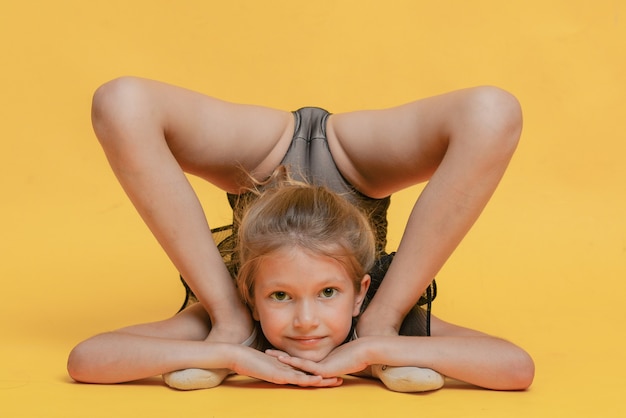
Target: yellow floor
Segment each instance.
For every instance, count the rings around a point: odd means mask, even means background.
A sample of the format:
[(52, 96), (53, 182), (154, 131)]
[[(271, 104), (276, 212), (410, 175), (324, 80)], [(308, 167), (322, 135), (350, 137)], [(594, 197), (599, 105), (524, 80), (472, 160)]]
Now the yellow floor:
[[(31, 294), (30, 298), (40, 298), (40, 304), (29, 302), (27, 285), (9, 286), (17, 302), (3, 318), (3, 341), (0, 350), (0, 400), (5, 417), (35, 417), (192, 416), (231, 417), (404, 416), (414, 412), (428, 416), (507, 417), (545, 416), (550, 417), (592, 416), (615, 417), (626, 416), (626, 406), (621, 402), (625, 387), (620, 371), (624, 372), (623, 346), (615, 334), (621, 331), (617, 321), (597, 328), (595, 322), (606, 317), (603, 311), (590, 312), (578, 320), (571, 317), (585, 310), (572, 308), (569, 314), (554, 315), (554, 311), (531, 302), (527, 314), (516, 313), (490, 320), (476, 320), (475, 324), (491, 330), (502, 328), (501, 334), (513, 338), (532, 352), (537, 364), (536, 382), (529, 391), (511, 393), (482, 390), (455, 382), (448, 382), (445, 388), (430, 394), (400, 394), (391, 392), (375, 381), (348, 378), (343, 387), (331, 389), (305, 389), (275, 386), (243, 378), (235, 378), (215, 389), (191, 392), (178, 392), (165, 387), (160, 379), (121, 385), (103, 386), (72, 383), (65, 372), (64, 364), (67, 353), (74, 342), (96, 330), (108, 329), (125, 320), (142, 320), (136, 312), (143, 309), (145, 316), (160, 317), (157, 311), (148, 312), (128, 296), (112, 297), (110, 301), (102, 300), (106, 295), (87, 294), (86, 298), (99, 299), (91, 303), (81, 302), (72, 314), (68, 308), (73, 301), (55, 297), (52, 285), (45, 286), (50, 295)], [(97, 282), (104, 278), (95, 272), (89, 278)], [(113, 320), (103, 320), (108, 313), (114, 311)], [(550, 314), (550, 319), (540, 320), (540, 313)], [(503, 327), (502, 322), (512, 320), (512, 325)], [(61, 270), (60, 266), (50, 266), (50, 270)]]
[[(626, 0), (440, 1), (320, 0), (314, 4), (289, 0), (235, 1), (110, 0), (105, 2), (31, 0), (4, 5), (0, 14), (0, 118), (2, 125), (0, 168), (0, 417), (192, 416), (221, 417), (395, 416), (456, 417), (626, 417), (625, 303), (626, 287), (626, 78)], [(125, 385), (106, 386), (73, 384), (65, 371), (66, 356), (75, 343), (95, 333), (173, 314), (183, 298), (174, 270), (119, 188), (93, 135), (89, 119), (90, 95), (103, 81), (126, 74), (157, 78), (231, 100), (288, 109), (315, 104), (335, 111), (388, 106), (452, 89), (490, 83), (510, 90), (522, 101), (526, 125), (520, 147), (492, 203), (438, 277), (440, 294), (433, 309), (442, 318), (507, 338), (526, 348), (537, 362), (536, 380), (529, 391), (512, 393), (486, 391), (453, 382), (431, 394), (392, 394), (375, 381), (348, 379), (342, 388), (316, 390), (273, 386), (238, 377), (215, 389), (187, 393), (170, 390), (157, 379)], [(229, 214), (223, 194), (192, 178), (214, 227), (227, 221)], [(390, 250), (397, 245), (403, 223), (420, 188), (414, 188), (392, 198)]]

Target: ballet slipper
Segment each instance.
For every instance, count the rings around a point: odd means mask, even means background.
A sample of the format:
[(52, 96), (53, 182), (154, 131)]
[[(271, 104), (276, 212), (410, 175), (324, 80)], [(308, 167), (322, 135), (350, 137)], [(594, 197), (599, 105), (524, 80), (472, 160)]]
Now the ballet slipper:
[[(163, 380), (170, 387), (181, 390), (188, 390), (207, 389), (215, 387), (221, 384), (225, 378), (235, 373), (228, 369), (208, 369), (190, 368), (167, 373), (163, 374)], [(255, 341), (257, 334), (256, 328), (251, 335), (241, 344), (249, 347)]]
[(229, 369), (206, 369), (190, 368), (163, 374), (163, 381), (169, 386), (176, 389), (183, 390), (209, 389), (220, 385), (225, 378), (232, 373)]
[(444, 385), (444, 379), (442, 375), (433, 370), (427, 368), (411, 367), (396, 367), (381, 365), (372, 365), (371, 370), (372, 376), (380, 379), (385, 386), (392, 391), (409, 393), (410, 392), (420, 392), (436, 390), (440, 388)]

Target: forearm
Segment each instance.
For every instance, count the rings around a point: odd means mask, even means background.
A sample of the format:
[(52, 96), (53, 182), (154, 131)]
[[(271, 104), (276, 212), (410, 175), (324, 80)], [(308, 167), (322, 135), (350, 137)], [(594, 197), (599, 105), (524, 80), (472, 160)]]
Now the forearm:
[(118, 383), (142, 379), (185, 368), (229, 368), (232, 364), (233, 357), (237, 347), (231, 344), (211, 343), (199, 341), (175, 340), (116, 332), (110, 332), (95, 336), (79, 344), (70, 354), (68, 361), (68, 371), (71, 377), (77, 381), (89, 383)]
[(527, 388), (532, 382), (534, 374), (534, 364), (529, 355), (522, 349), (504, 340), (488, 336), (473, 336), (401, 337), (372, 337), (366, 355), (370, 364), (383, 364), (391, 366), (414, 366), (432, 369), (446, 376), (489, 389), (502, 390), (518, 390)]

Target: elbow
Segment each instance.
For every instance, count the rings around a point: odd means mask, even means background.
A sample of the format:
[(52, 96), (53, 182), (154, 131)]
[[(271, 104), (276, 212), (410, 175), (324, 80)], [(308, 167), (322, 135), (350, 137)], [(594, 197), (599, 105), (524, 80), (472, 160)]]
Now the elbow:
[(111, 358), (101, 350), (98, 335), (80, 343), (72, 349), (68, 357), (67, 364), (67, 370), (70, 377), (77, 382), (84, 383), (108, 383), (107, 378), (108, 370), (111, 364)]
[(85, 347), (85, 343), (80, 343), (69, 353), (67, 364), (67, 370), (70, 377), (77, 382), (90, 383), (89, 375), (89, 356)]
[(79, 346), (76, 346), (70, 353), (68, 357), (67, 366), (67, 370), (69, 375), (74, 381), (79, 382), (85, 381), (82, 378), (83, 364), (79, 350)]
[(518, 376), (520, 384), (519, 390), (524, 390), (529, 388), (533, 382), (535, 374), (535, 365), (533, 359), (526, 352), (525, 354), (526, 359), (525, 359), (523, 367), (520, 368), (520, 373), (519, 371)]
[(497, 388), (500, 390), (525, 390), (529, 388), (534, 380), (535, 372), (535, 365), (533, 360), (527, 352), (520, 350), (521, 352), (512, 360), (508, 369), (506, 381), (503, 383), (503, 387)]

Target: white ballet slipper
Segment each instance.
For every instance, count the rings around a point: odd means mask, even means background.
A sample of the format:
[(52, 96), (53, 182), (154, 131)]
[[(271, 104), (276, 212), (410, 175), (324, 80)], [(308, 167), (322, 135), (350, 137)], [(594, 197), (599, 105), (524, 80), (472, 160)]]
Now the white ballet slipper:
[(444, 379), (442, 375), (432, 369), (415, 367), (396, 367), (381, 365), (373, 365), (371, 368), (372, 376), (378, 378), (389, 389), (393, 391), (406, 393), (413, 392), (422, 392), (436, 390), (440, 388), (444, 385)]
[[(226, 377), (235, 373), (228, 369), (207, 369), (191, 368), (167, 373), (162, 375), (164, 382), (170, 387), (181, 390), (188, 390), (207, 389), (215, 387), (221, 384)], [(255, 341), (257, 334), (255, 329), (248, 339), (241, 344), (249, 347)]]
[(203, 369), (191, 368), (167, 373), (162, 375), (164, 382), (169, 386), (176, 389), (184, 390), (209, 389), (220, 385), (227, 376), (232, 373), (229, 369)]

